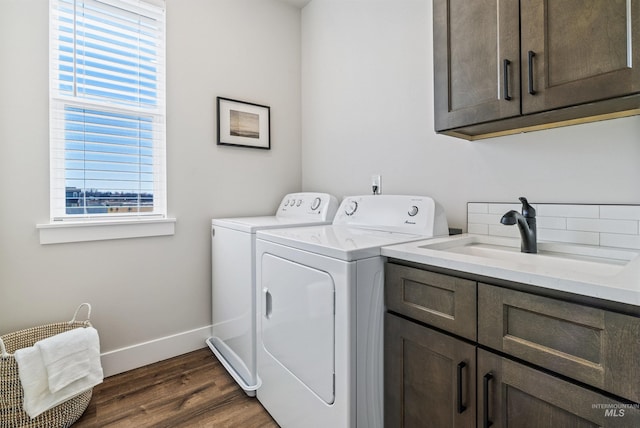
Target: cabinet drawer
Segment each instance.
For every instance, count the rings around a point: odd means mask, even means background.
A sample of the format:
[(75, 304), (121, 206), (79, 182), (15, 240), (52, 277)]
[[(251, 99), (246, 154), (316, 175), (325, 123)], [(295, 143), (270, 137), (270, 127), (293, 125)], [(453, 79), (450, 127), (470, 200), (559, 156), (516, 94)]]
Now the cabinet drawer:
[(387, 263), (385, 271), (385, 294), (386, 304), (388, 309), (433, 326), (475, 341), (476, 337), (476, 282), (395, 264)]
[(640, 318), (562, 301), (480, 283), (478, 287), (478, 342), (487, 346), (636, 402), (640, 400)]

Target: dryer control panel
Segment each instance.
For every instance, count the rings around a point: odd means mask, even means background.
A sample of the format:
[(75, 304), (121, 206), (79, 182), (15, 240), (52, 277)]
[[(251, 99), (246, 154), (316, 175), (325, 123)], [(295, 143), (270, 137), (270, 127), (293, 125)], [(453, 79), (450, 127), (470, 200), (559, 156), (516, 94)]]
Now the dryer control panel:
[(363, 195), (346, 197), (340, 206), (334, 219), (333, 224), (392, 232), (431, 236), (448, 236), (448, 225), (443, 208), (432, 198), (425, 196), (393, 195)]

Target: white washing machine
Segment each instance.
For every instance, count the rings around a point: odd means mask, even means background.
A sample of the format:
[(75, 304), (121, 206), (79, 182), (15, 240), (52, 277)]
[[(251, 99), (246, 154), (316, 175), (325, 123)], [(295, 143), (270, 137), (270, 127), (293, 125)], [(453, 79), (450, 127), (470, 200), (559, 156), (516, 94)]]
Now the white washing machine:
[(418, 196), (374, 195), (345, 198), (339, 208), (332, 225), (258, 231), (256, 245), (256, 278), (259, 297), (257, 340), (258, 373), (263, 381), (256, 396), (282, 428), (313, 427), (352, 427), (375, 428), (383, 426), (383, 303), (384, 261), (380, 251), (383, 246), (449, 234), (444, 210), (431, 198)]
[(207, 339), (206, 343), (230, 374), (249, 396), (255, 396), (255, 390), (261, 385), (256, 370), (256, 324), (255, 239), (257, 230), (308, 225), (330, 224), (336, 212), (338, 201), (334, 196), (324, 193), (294, 193), (284, 196), (274, 216), (248, 217), (213, 219), (211, 228), (212, 238), (212, 337)]

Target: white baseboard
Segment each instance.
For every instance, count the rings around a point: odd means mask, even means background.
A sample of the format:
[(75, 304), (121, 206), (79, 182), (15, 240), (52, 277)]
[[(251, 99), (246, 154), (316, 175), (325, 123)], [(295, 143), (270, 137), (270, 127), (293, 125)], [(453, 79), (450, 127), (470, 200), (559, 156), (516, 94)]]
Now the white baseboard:
[(101, 360), (105, 377), (110, 376), (147, 365), (170, 358), (203, 348), (207, 346), (205, 342), (211, 335), (211, 326), (203, 327), (160, 338), (107, 352), (101, 354)]

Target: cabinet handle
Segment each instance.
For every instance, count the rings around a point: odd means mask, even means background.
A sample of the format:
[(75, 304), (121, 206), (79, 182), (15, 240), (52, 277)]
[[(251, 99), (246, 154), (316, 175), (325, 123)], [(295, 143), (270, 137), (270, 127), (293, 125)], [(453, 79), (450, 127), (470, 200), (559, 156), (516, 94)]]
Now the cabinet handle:
[(466, 366), (466, 362), (460, 362), (457, 366), (457, 400), (458, 412), (459, 414), (463, 413), (466, 409), (462, 402), (463, 401), (462, 392), (462, 371)]
[(512, 100), (512, 98), (509, 94), (509, 77), (508, 70), (509, 72), (509, 67), (511, 63), (508, 59), (504, 59), (503, 64), (503, 89), (504, 99), (508, 101)]
[(533, 87), (533, 58), (534, 58), (536, 54), (532, 51), (528, 51), (528, 92), (531, 96), (536, 94), (536, 92)]
[(493, 379), (493, 375), (491, 371), (483, 376), (483, 411), (484, 415), (483, 420), (483, 428), (487, 428), (492, 426), (493, 422), (489, 420), (489, 381)]

